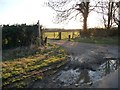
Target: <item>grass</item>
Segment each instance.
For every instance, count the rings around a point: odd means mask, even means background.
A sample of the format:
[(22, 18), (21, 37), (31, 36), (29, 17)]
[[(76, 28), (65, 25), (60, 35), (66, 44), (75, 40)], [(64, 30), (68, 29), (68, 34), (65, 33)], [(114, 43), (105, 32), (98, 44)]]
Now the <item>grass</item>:
[[(99, 44), (103, 44), (116, 45), (120, 45), (120, 43), (118, 41), (118, 37), (98, 37), (84, 38), (79, 38), (78, 35), (79, 37), (79, 32), (74, 32), (74, 38), (72, 38), (73, 36), (73, 32), (62, 32), (62, 40), (68, 40), (68, 35), (71, 35), (71, 39), (72, 37), (71, 41), (77, 42), (88, 43)], [(55, 32), (46, 32), (45, 34), (45, 38), (47, 36), (49, 38), (59, 39), (58, 38), (58, 32), (53, 33)]]
[(60, 46), (52, 45), (51, 46), (43, 47), (44, 48), (39, 48), (34, 55), (32, 54), (33, 55), (29, 55), (26, 57), (16, 58), (13, 60), (9, 60), (9, 59), (4, 61), (1, 63), (0, 64), (1, 66), (2, 64), (2, 87), (4, 88), (9, 87), (18, 88), (29, 87), (29, 85), (32, 85), (30, 84), (37, 80), (41, 80), (43, 78), (47, 75), (50, 75), (54, 73), (67, 62), (66, 58), (66, 54), (64, 50), (64, 48), (63, 50)]
[(103, 44), (116, 45), (120, 45), (118, 41), (118, 37), (105, 37), (107, 38), (103, 37), (97, 37), (95, 38), (77, 38), (70, 40), (72, 41), (86, 43), (90, 43), (99, 44)]
[[(75, 37), (73, 38), (78, 37), (79, 33), (80, 32), (74, 32), (74, 34), (73, 36), (73, 32), (62, 32), (62, 34), (61, 38), (63, 39), (67, 39), (70, 34), (72, 39), (72, 37)], [(50, 38), (58, 39), (59, 37), (58, 36), (58, 32), (45, 32), (44, 36)]]

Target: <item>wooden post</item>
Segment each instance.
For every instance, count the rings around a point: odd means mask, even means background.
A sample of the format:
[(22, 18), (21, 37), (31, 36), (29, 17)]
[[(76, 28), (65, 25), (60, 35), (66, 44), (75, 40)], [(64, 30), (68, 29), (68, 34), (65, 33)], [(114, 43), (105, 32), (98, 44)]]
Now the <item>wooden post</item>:
[(47, 42), (47, 37), (45, 37), (44, 45), (45, 44), (46, 46)]
[(70, 34), (68, 37), (68, 41), (70, 41), (70, 36), (71, 38)]
[(39, 46), (41, 46), (41, 33), (39, 20), (38, 21), (37, 25), (38, 23), (38, 34)]
[(59, 40), (61, 40), (61, 32), (59, 32)]
[(38, 34), (39, 44), (40, 46), (44, 44), (43, 39), (43, 32), (40, 26), (39, 19), (37, 25), (38, 23)]

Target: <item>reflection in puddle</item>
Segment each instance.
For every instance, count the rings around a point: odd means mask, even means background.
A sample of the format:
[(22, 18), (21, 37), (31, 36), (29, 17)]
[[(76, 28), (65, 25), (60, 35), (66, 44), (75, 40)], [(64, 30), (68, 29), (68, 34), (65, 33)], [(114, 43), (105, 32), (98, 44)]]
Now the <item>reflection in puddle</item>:
[(89, 71), (89, 75), (92, 81), (93, 82), (97, 81), (108, 74), (110, 74), (110, 73), (115, 71), (116, 70), (120, 67), (120, 61), (118, 60), (109, 60), (107, 61), (101, 65), (99, 67), (96, 71)]
[(91, 85), (96, 81), (100, 80), (101, 78), (112, 72), (113, 72), (118, 69), (120, 65), (120, 61), (118, 60), (107, 60), (107, 61), (99, 66), (96, 70), (97, 71), (93, 71), (86, 68), (85, 70), (85, 68), (83, 69), (78, 68), (74, 70), (75, 69), (72, 69), (65, 71), (64, 70), (60, 72), (57, 78), (57, 80), (61, 81), (62, 82), (63, 86), (68, 86), (74, 84), (74, 85), (77, 84), (81, 86), (82, 85), (86, 85), (84, 84)]
[(109, 60), (107, 61), (101, 65), (100, 66), (98, 69), (104, 73), (104, 75), (110, 74), (109, 73), (114, 71), (117, 70), (120, 65), (120, 61), (118, 60)]

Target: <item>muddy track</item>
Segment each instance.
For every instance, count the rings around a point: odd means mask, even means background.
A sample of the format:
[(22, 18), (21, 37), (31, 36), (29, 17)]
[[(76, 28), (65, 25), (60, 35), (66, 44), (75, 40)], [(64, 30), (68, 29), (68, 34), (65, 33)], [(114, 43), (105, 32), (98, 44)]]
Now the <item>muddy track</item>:
[[(93, 44), (81, 43), (75, 42), (63, 41), (55, 40), (51, 40), (48, 42), (53, 43), (62, 46), (66, 51), (68, 55), (68, 59), (69, 63), (61, 70), (61, 69), (55, 74), (44, 78), (43, 80), (35, 82), (33, 88), (62, 88), (60, 87), (67, 88), (81, 88), (79, 87), (85, 88), (90, 87), (97, 81), (105, 76), (111, 72), (112, 72), (118, 69), (120, 63), (118, 61), (120, 57), (117, 56), (120, 56), (118, 52), (119, 47), (118, 46), (108, 45), (99, 45)], [(111, 69), (109, 71), (105, 71), (109, 69), (107, 68)], [(107, 65), (108, 67), (105, 66)], [(108, 65), (109, 63), (109, 67)]]

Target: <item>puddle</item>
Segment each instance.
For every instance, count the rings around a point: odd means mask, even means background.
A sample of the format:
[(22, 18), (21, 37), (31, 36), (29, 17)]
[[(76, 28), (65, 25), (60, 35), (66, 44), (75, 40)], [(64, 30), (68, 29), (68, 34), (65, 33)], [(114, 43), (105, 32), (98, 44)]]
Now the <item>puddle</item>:
[(90, 86), (95, 82), (99, 80), (108, 74), (112, 72), (113, 72), (119, 68), (120, 64), (120, 60), (107, 60), (107, 61), (100, 65), (99, 66), (96, 70), (97, 71), (93, 71), (87, 68), (81, 69), (82, 68), (71, 69), (63, 70), (59, 73), (58, 74), (56, 78), (59, 82), (60, 81), (62, 86), (68, 86), (73, 85), (77, 86), (75, 85), (79, 86), (86, 85)]
[(78, 79), (80, 75), (80, 72), (78, 72), (79, 69), (74, 70), (72, 69), (65, 71), (61, 71), (60, 74), (59, 74), (57, 79), (62, 83), (65, 85), (63, 86), (68, 86), (75, 83)]
[[(41, 82), (39, 81), (34, 84), (34, 87), (44, 88), (48, 87), (47, 88), (55, 87), (56, 88), (65, 88), (63, 87), (68, 88), (89, 88), (93, 85), (97, 83), (95, 82), (100, 80), (108, 74), (113, 72), (119, 68), (120, 66), (120, 60), (117, 60), (113, 59), (115, 60), (110, 59), (112, 60), (107, 59), (106, 62), (104, 62), (98, 65), (97, 68), (95, 66), (93, 71), (91, 68), (88, 68), (88, 64), (87, 66), (86, 64), (84, 68), (80, 68), (83, 66), (77, 66), (77, 68), (73, 68), (75, 67), (71, 65), (77, 65), (75, 64), (70, 64), (70, 65), (68, 64), (64, 69), (59, 72), (55, 74), (56, 75), (48, 79), (48, 77), (42, 80)], [(94, 66), (93, 64), (92, 66)]]

